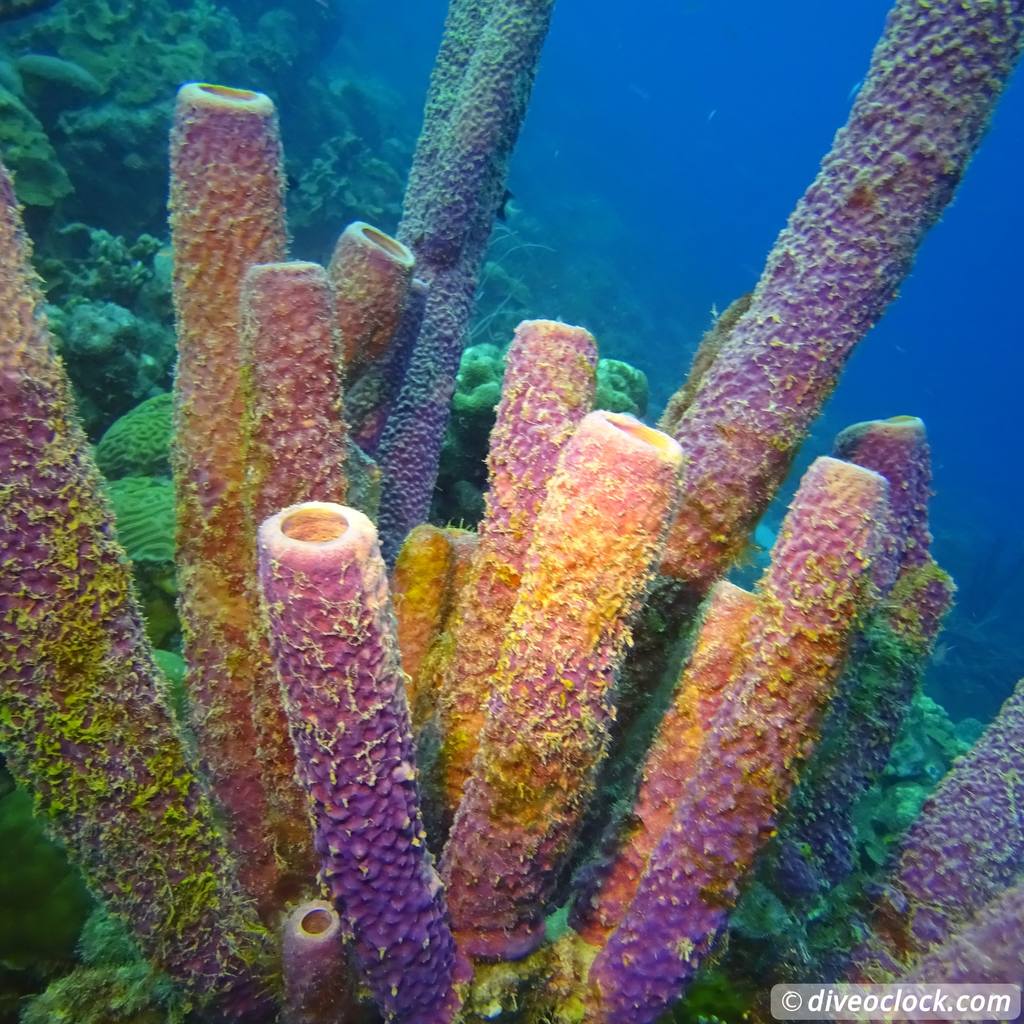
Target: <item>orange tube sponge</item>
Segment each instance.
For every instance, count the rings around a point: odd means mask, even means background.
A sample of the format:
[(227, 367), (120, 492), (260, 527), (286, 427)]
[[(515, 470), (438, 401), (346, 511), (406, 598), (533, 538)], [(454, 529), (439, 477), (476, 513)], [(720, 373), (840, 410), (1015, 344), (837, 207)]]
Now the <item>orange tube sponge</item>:
[(740, 885), (759, 850), (773, 833), (776, 819), (794, 784), (797, 767), (816, 743), (819, 719), (841, 673), (852, 635), (875, 597), (875, 560), (885, 553), (882, 531), (889, 523), (888, 483), (876, 472), (823, 456), (805, 474), (773, 549), (772, 562), (760, 584), (757, 607), (750, 623), (750, 657), (746, 668), (713, 717), (671, 824), (652, 854), (629, 910), (591, 967), (590, 976), (600, 1008), (593, 1019), (618, 1024), (650, 1024), (683, 991), (723, 930)]
[(146, 641), (132, 585), (131, 565), (115, 539), (113, 518), (84, 435), (74, 415), (74, 397), (46, 325), (10, 178), (0, 165), (0, 546), (0, 744), (12, 775), (34, 796), (36, 812), (80, 867), (92, 890), (133, 933), (147, 958), (184, 988), (190, 999), (218, 1010), (218, 1019), (264, 1019), (274, 1012), (258, 962), (271, 956), (268, 939), (238, 891), (234, 865), (218, 830), (214, 811), (182, 745), (162, 693), (163, 681)]
[(327, 271), (335, 294), (336, 320), (341, 340), (347, 380), (353, 381), (367, 368), (385, 354), (395, 336), (403, 312), (415, 265), (413, 253), (401, 242), (364, 222), (355, 222), (347, 227), (338, 240)]
[(627, 416), (595, 411), (584, 419), (562, 454), (535, 527), (518, 594), (490, 688), (493, 692), (479, 752), (443, 858), (453, 919), (463, 949), (480, 958), (514, 959), (532, 950), (542, 938), (545, 907), (595, 785), (595, 773), (606, 750), (612, 709), (609, 692), (618, 664), (631, 639), (630, 619), (638, 608), (661, 553), (666, 528), (678, 498), (679, 448), (671, 438)]
[(677, 804), (693, 772), (708, 728), (723, 701), (729, 699), (750, 657), (749, 628), (758, 603), (754, 595), (724, 580), (714, 586), (705, 604), (702, 622), (692, 650), (676, 686), (674, 697), (662, 721), (645, 762), (637, 796), (625, 828), (620, 833), (614, 858), (606, 865), (598, 864), (584, 880), (573, 913), (573, 925), (586, 942), (596, 947), (602, 947), (629, 907), (652, 852), (670, 827)]
[[(431, 726), (431, 756), (436, 758), (437, 738), (437, 708), (439, 701), (441, 671), (451, 660), (452, 636), (449, 626), (455, 606), (469, 578), (469, 574), (480, 538), (473, 529), (461, 529), (457, 526), (445, 526), (443, 531), (452, 556), (444, 586), (444, 600), (436, 636), (421, 664), (412, 688), (415, 699), (411, 698), (410, 708), (413, 718), (413, 731), (418, 737), (427, 725)], [(438, 820), (438, 837), (443, 832), (443, 825)]]
[(179, 91), (171, 142), (171, 224), (174, 253), (174, 292), (179, 348), (175, 393), (174, 473), (177, 482), (180, 603), (194, 727), (212, 789), (224, 812), (230, 841), (239, 857), (243, 885), (266, 910), (278, 904), (283, 877), (267, 822), (268, 796), (258, 752), (258, 734), (249, 712), (254, 692), (271, 685), (269, 663), (260, 642), (253, 642), (256, 626), (254, 529), (244, 507), (245, 404), (238, 325), (241, 282), (249, 265), (283, 260), (286, 242), (283, 206), (283, 175), (275, 112), (271, 101), (261, 94), (205, 84), (188, 84)]
[(537, 320), (521, 322), (508, 351), (501, 398), (491, 434), (488, 459), (489, 479), (485, 513), (466, 585), (460, 592), (451, 616), (449, 658), (439, 670), (440, 773), (444, 800), (450, 813), (457, 806), (470, 771), (484, 722), (489, 682), (497, 665), (500, 648), (494, 638), (502, 636), (513, 608), (535, 523), (562, 448), (594, 403), (597, 345), (589, 331), (554, 321)]
[(454, 556), (450, 539), (444, 529), (428, 524), (422, 524), (411, 531), (400, 550), (393, 574), (392, 587), (397, 623), (397, 633), (403, 668), (409, 677), (406, 688), (410, 701), (422, 664), (439, 633), (444, 617)]

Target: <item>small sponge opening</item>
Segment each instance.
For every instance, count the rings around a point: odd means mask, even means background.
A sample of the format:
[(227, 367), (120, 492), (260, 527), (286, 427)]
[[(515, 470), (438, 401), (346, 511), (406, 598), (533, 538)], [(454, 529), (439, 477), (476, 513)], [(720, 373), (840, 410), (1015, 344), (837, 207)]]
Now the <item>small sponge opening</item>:
[(203, 83), (198, 86), (201, 91), (221, 99), (233, 100), (241, 102), (250, 102), (259, 98), (259, 94), (250, 90), (241, 89), (213, 84)]
[(648, 426), (631, 416), (619, 414), (606, 414), (606, 418), (609, 424), (640, 442), (651, 446), (660, 452), (673, 457), (678, 447), (673, 438), (661, 431)]
[(320, 935), (328, 931), (333, 924), (332, 915), (324, 908), (315, 908), (304, 915), (301, 920), (300, 925), (302, 931), (311, 935)]
[(327, 543), (338, 539), (348, 530), (349, 524), (344, 515), (332, 509), (316, 506), (311, 506), (298, 509), (287, 516), (281, 524), (281, 532), (290, 539), (310, 543)]
[(411, 253), (404, 245), (390, 236), (368, 224), (364, 224), (360, 230), (365, 239), (378, 247), (401, 263), (407, 263), (411, 261)]

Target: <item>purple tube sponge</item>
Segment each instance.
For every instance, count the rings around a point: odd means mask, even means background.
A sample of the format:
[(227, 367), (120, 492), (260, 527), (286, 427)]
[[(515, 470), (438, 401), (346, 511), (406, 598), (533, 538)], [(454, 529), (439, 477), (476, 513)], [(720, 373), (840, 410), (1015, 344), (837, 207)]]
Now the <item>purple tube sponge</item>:
[(454, 988), (456, 957), (441, 885), (425, 843), (417, 791), (415, 759), (385, 571), (372, 524), (361, 512), (336, 504), (311, 502), (290, 507), (265, 521), (259, 529), (259, 579), (271, 636), (271, 650), (282, 689), (301, 782), (309, 795), (323, 880), (352, 932), (359, 965), (386, 1020), (412, 1024), (447, 1024), (459, 1006)]
[(853, 348), (880, 317), (909, 270), (922, 238), (950, 201), (1019, 54), (1024, 36), (1024, 5), (1018, 0), (984, 2), (897, 0), (847, 122), (771, 252), (748, 311), (737, 322), (674, 430), (684, 452), (684, 499), (667, 547), (663, 571), (703, 589), (732, 561), (785, 476), (795, 452), (833, 388)]
[(349, 422), (351, 438), (370, 456), (375, 455), (388, 417), (401, 388), (412, 350), (421, 327), (425, 310), (428, 287), (424, 281), (414, 277), (405, 296), (405, 302), (392, 343), (383, 358), (371, 366), (355, 381), (347, 383), (345, 397), (346, 416)]
[(876, 471), (890, 482), (890, 506), (892, 513), (892, 531), (898, 569), (922, 565), (930, 559), (931, 536), (928, 520), (928, 502), (931, 495), (931, 456), (924, 423), (917, 417), (898, 416), (883, 420), (875, 420), (854, 424), (841, 432), (835, 440), (833, 452), (835, 456)]
[(282, 1010), (282, 1024), (343, 1024), (354, 1016), (356, 1001), (346, 951), (346, 936), (340, 916), (335, 908), (326, 900), (311, 900), (297, 906), (284, 921), (282, 936), (282, 953), (284, 980), (284, 1000)]
[(997, 898), (1004, 888), (1017, 882), (1024, 871), (1024, 706), (1023, 680), (970, 752), (956, 763), (924, 805), (919, 817), (904, 836), (891, 882), (877, 904), (873, 922), (876, 937), (860, 959), (862, 969), (870, 973), (871, 949), (882, 950), (881, 961), (890, 959), (909, 964), (945, 941), (987, 903)]
[(889, 483), (891, 514), (884, 571), (879, 582), (889, 593), (869, 617), (854, 642), (850, 660), (823, 725), (821, 741), (789, 805), (779, 836), (775, 878), (778, 893), (789, 900), (810, 898), (844, 880), (852, 870), (855, 842), (852, 814), (854, 805), (885, 767), (934, 644), (941, 621), (952, 600), (953, 582), (931, 559), (927, 507), (931, 478), (930, 455), (923, 423), (914, 417), (896, 418), (857, 424), (840, 433), (835, 445), (835, 454), (881, 474)]
[(997, 896), (955, 934), (921, 959), (906, 980), (924, 983), (1001, 983), (1024, 984), (1024, 929), (1020, 926), (1024, 918), (1024, 878)]
[(381, 439), (380, 461), (384, 476), (381, 524), (383, 550), (390, 563), (408, 531), (427, 516), (458, 365), (472, 311), (477, 278), (495, 216), (503, 198), (507, 165), (524, 116), (555, 0), (456, 0), (451, 5), (427, 99), (423, 129), (415, 154), (398, 234), (416, 255), (417, 272), (430, 287), (422, 325), (398, 396)]
[(162, 693), (163, 682), (148, 645), (133, 590), (130, 564), (115, 538), (112, 516), (86, 439), (76, 419), (71, 388), (48, 331), (10, 178), (0, 165), (0, 580), (0, 746), (12, 775), (33, 795), (37, 814), (80, 867), (91, 889), (136, 937), (146, 957), (180, 984), (191, 999), (220, 1013), (222, 1019), (267, 1019), (274, 1009), (258, 962), (271, 959), (268, 937), (239, 893), (235, 867), (218, 830), (214, 811), (182, 745)]
[(675, 817), (651, 856), (629, 910), (591, 967), (595, 1019), (612, 1024), (650, 1024), (682, 993), (723, 930), (740, 885), (758, 853), (773, 832), (777, 815), (791, 792), (799, 762), (814, 748), (820, 715), (831, 696), (857, 623), (873, 598), (872, 565), (880, 550), (879, 524), (887, 520), (886, 482), (873, 472), (827, 457), (816, 460), (804, 477), (783, 526), (758, 593), (758, 605), (750, 622), (750, 658), (737, 683), (730, 687), (704, 735), (689, 782), (676, 806)]

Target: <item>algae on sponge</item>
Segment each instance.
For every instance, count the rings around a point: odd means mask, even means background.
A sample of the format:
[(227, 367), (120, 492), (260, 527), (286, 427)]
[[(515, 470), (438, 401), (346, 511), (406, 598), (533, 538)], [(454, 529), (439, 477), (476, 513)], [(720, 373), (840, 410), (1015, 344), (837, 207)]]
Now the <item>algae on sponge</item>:
[(97, 464), (106, 478), (113, 481), (126, 477), (147, 477), (170, 476), (169, 461), (173, 401), (171, 393), (163, 393), (147, 399), (114, 422), (103, 435), (96, 447), (95, 453)]

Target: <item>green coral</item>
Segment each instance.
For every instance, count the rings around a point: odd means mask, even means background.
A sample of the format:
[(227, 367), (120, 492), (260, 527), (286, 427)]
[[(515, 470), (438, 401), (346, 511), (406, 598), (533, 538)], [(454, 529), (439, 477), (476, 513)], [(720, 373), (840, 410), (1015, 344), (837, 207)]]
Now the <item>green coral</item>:
[(17, 58), (15, 65), (23, 85), (26, 100), (44, 121), (50, 122), (62, 110), (82, 105), (103, 92), (103, 88), (93, 75), (77, 64), (52, 55), (31, 53)]
[(174, 558), (175, 504), (173, 483), (167, 479), (156, 477), (126, 477), (111, 482), (108, 487), (116, 518), (118, 537), (132, 561), (161, 564), (172, 562)]
[(175, 542), (175, 501), (173, 484), (168, 478), (131, 476), (110, 482), (107, 487), (114, 510), (119, 540), (133, 563), (134, 579), (145, 616), (147, 635), (155, 646), (167, 645), (181, 630), (176, 608), (177, 584), (174, 562)]
[(472, 419), (477, 427), (484, 421), (493, 426), (494, 418), (493, 413), (500, 398), (504, 369), (504, 357), (501, 349), (491, 344), (482, 344), (469, 347), (463, 353), (456, 381), (456, 388), (452, 398), (453, 415)]
[(177, 653), (159, 648), (154, 650), (154, 658), (167, 682), (166, 692), (169, 705), (177, 723), (184, 729), (188, 729), (188, 701), (185, 681), (187, 666), (183, 658)]
[(53, 983), (26, 1006), (21, 1015), (21, 1024), (176, 1024), (186, 1019), (182, 1001), (168, 978), (153, 969), (144, 959), (123, 926), (101, 908), (97, 908), (89, 918), (83, 930), (80, 946), (82, 965)]
[(13, 173), (18, 200), (27, 206), (49, 207), (71, 194), (73, 187), (66, 171), (60, 162), (41, 122), (25, 105), (18, 96), (5, 87), (0, 86), (0, 149), (3, 153), (5, 163)]
[(647, 410), (649, 395), (647, 376), (643, 371), (625, 362), (614, 359), (603, 358), (598, 361), (595, 408), (618, 413), (625, 413), (638, 417), (643, 417)]
[(441, 453), (438, 480), (432, 512), (433, 521), (475, 524), (483, 514), (483, 492), (486, 486), (486, 456), (489, 435), (495, 421), (495, 410), (500, 398), (504, 367), (504, 355), (500, 348), (491, 344), (469, 346), (463, 353), (452, 399), (452, 412)]
[(80, 931), (91, 906), (91, 901), (78, 871), (71, 867), (63, 850), (50, 841), (33, 814), (31, 798), (22, 789), (14, 789), (0, 799), (0, 908), (0, 960), (10, 966), (25, 967), (42, 963), (51, 965), (71, 960)]
[(98, 466), (108, 480), (118, 480), (124, 477), (148, 477), (169, 475), (170, 444), (172, 428), (173, 401), (172, 394), (164, 393), (146, 400), (114, 422), (103, 435), (96, 447), (95, 455)]

